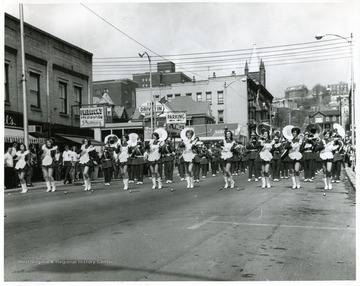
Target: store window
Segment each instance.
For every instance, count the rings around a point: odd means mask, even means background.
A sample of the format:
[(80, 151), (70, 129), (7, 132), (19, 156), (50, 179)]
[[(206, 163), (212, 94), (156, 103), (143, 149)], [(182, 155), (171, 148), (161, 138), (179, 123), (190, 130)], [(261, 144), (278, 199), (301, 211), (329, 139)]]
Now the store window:
[(40, 75), (35, 73), (30, 72), (29, 77), (29, 83), (30, 93), (28, 98), (30, 107), (40, 108)]
[(59, 82), (59, 90), (60, 108), (60, 113), (62, 113), (67, 114), (68, 110), (67, 105), (67, 83), (63, 82)]
[(75, 115), (79, 115), (80, 114), (79, 110), (80, 110), (82, 102), (82, 88), (78, 86), (75, 86), (74, 89), (75, 98), (74, 101), (76, 106), (74, 108), (74, 113)]

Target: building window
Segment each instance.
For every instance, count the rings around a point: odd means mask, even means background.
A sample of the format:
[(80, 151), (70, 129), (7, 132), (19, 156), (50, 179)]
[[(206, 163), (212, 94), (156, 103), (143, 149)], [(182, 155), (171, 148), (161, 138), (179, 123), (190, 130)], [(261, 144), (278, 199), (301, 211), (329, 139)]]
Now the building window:
[(210, 102), (211, 105), (212, 99), (212, 93), (210, 92), (206, 92), (206, 101)]
[(60, 112), (66, 114), (67, 114), (67, 84), (63, 82), (59, 82), (59, 90), (60, 108)]
[(202, 101), (202, 94), (203, 93), (199, 92), (197, 93), (196, 94), (196, 101), (198, 102)]
[(218, 110), (218, 123), (223, 123), (224, 121), (224, 110)]
[(325, 121), (328, 121), (326, 122), (330, 121), (330, 120), (329, 116), (326, 116)]
[(157, 95), (159, 94), (155, 95), (155, 99), (159, 99), (159, 95)]
[(30, 90), (29, 101), (30, 107), (33, 107), (40, 108), (40, 75), (35, 73), (30, 72), (29, 82)]
[(167, 98), (170, 99), (174, 96), (171, 94), (167, 94)]
[(335, 116), (333, 116), (332, 119), (333, 122), (336, 122), (337, 121), (337, 117)]
[(74, 113), (75, 115), (79, 115), (80, 114), (79, 111), (80, 107), (81, 109), (82, 99), (82, 88), (77, 86), (75, 86), (74, 88), (75, 100), (74, 98), (75, 104), (76, 105), (77, 105), (74, 109)]
[(218, 91), (218, 104), (224, 104), (224, 102), (223, 91)]
[(186, 93), (186, 97), (187, 96), (191, 97), (192, 95), (192, 93)]
[(5, 102), (9, 102), (10, 101), (9, 88), (9, 64), (5, 64), (4, 78), (5, 88)]
[(175, 97), (180, 97), (182, 95), (180, 94), (175, 94)]

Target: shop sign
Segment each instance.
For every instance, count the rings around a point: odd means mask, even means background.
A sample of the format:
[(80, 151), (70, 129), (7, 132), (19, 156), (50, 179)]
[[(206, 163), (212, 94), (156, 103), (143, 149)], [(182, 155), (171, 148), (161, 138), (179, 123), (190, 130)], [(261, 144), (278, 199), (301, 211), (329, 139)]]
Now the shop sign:
[(106, 117), (105, 111), (105, 107), (103, 106), (101, 107), (92, 107), (80, 108), (80, 128), (93, 128), (104, 127), (105, 125), (105, 115)]
[(186, 124), (186, 113), (184, 112), (180, 112), (178, 113), (167, 113), (166, 116), (166, 124)]

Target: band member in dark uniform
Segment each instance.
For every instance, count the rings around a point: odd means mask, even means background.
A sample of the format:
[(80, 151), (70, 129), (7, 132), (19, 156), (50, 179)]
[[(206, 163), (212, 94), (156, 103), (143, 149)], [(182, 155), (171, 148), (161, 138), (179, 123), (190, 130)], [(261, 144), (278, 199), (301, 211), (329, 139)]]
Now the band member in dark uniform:
[(251, 135), (250, 140), (246, 147), (247, 151), (248, 169), (249, 167), (248, 174), (248, 180), (246, 181), (250, 182), (253, 176), (255, 181), (258, 181), (259, 174), (258, 173), (257, 159), (260, 146), (260, 144), (254, 131)]
[(216, 175), (219, 170), (220, 152), (220, 148), (216, 145), (218, 144), (212, 144), (209, 150), (209, 157), (211, 168), (211, 172), (213, 177), (216, 176)]
[(114, 153), (111, 147), (105, 146), (101, 157), (101, 163), (102, 169), (104, 176), (105, 186), (109, 186), (110, 185), (113, 171), (113, 163), (114, 159), (113, 155)]
[(138, 137), (136, 146), (132, 147), (131, 148), (131, 156), (133, 159), (132, 163), (133, 165), (134, 176), (137, 180), (137, 184), (141, 185), (142, 183), (143, 185), (144, 169), (145, 162), (144, 157), (144, 151), (145, 153), (144, 147), (140, 139)]
[(314, 167), (313, 169), (314, 156), (315, 138), (311, 137), (309, 132), (305, 132), (304, 135), (304, 139), (300, 149), (300, 151), (303, 155), (304, 179), (305, 182), (312, 182), (313, 180), (313, 174), (312, 174)]
[(278, 182), (280, 179), (280, 178), (281, 156), (284, 150), (283, 149), (283, 145), (281, 141), (280, 140), (280, 136), (281, 138), (280, 132), (275, 132), (274, 137), (274, 143), (272, 151), (273, 156), (272, 161), (272, 168), (273, 178), (274, 182)]
[(162, 155), (162, 159), (164, 166), (164, 176), (167, 184), (168, 183), (172, 183), (173, 181), (174, 161), (175, 155), (175, 151), (172, 142), (172, 138), (173, 137), (169, 136), (168, 137), (165, 141), (165, 143), (162, 147), (162, 152), (161, 150)]

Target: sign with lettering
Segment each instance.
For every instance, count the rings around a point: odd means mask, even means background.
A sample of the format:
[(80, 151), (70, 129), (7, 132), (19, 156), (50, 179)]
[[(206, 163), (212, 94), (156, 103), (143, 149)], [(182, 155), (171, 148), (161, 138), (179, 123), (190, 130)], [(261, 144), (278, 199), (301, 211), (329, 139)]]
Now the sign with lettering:
[(106, 117), (105, 111), (105, 107), (88, 107), (84, 108), (80, 108), (80, 128), (87, 128), (104, 127), (105, 125), (105, 115)]
[(167, 113), (166, 116), (166, 124), (179, 124), (181, 123), (186, 124), (186, 113), (184, 112), (179, 112), (177, 113)]
[[(150, 117), (151, 115), (151, 102), (144, 102), (139, 108), (139, 110), (140, 114), (146, 117)], [(157, 102), (154, 102), (153, 105), (153, 114), (156, 115), (160, 114), (164, 112), (164, 106), (161, 104)]]

